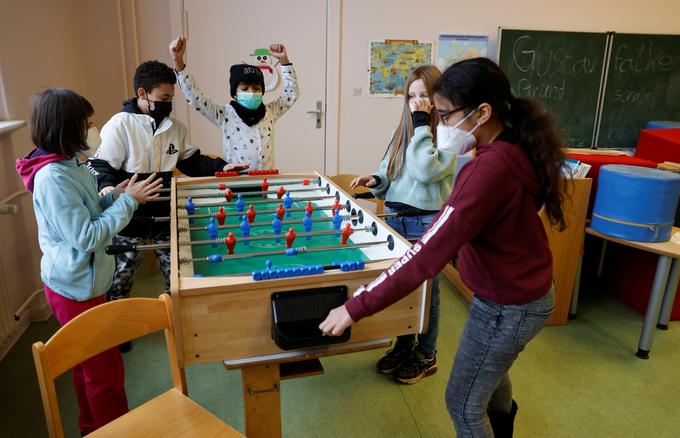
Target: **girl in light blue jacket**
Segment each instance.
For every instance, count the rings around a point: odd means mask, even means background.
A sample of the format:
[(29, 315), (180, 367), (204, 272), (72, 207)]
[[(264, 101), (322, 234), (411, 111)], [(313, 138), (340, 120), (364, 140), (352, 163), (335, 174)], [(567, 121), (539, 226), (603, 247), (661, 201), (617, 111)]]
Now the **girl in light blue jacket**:
[[(128, 224), (137, 206), (156, 196), (161, 180), (153, 181), (155, 174), (144, 181), (136, 182), (136, 176), (120, 184), (105, 197), (99, 197), (95, 178), (76, 156), (98, 145), (98, 134), (92, 124), (93, 107), (85, 98), (68, 89), (50, 89), (34, 97), (30, 120), (32, 139), (36, 147), (26, 158), (18, 160), (16, 167), (27, 189), (32, 192), (40, 245), (43, 255), (41, 261), (41, 277), (45, 287), (47, 300), (56, 318), (63, 325), (81, 313), (105, 301), (105, 295), (111, 285), (114, 271), (114, 257), (106, 254), (104, 250), (115, 234)], [(79, 425), (82, 433), (89, 433), (128, 411), (125, 393), (123, 362), (119, 352), (115, 347), (87, 360), (73, 369), (73, 378), (80, 409)]]
[[(388, 148), (378, 170), (372, 174), (358, 177), (351, 182), (350, 187), (367, 186), (377, 198), (384, 200), (389, 213), (398, 214), (386, 218), (386, 223), (406, 239), (417, 239), (427, 230), (435, 216), (452, 191), (456, 163), (457, 151), (444, 145), (437, 118), (432, 104), (433, 88), (441, 73), (434, 65), (416, 67), (406, 81), (401, 121), (393, 134)], [(439, 274), (432, 279), (431, 297), (428, 330), (420, 335), (400, 335), (393, 347), (377, 363), (378, 372), (392, 375), (399, 383), (414, 384), (437, 371), (436, 347), (440, 309), (439, 302)]]

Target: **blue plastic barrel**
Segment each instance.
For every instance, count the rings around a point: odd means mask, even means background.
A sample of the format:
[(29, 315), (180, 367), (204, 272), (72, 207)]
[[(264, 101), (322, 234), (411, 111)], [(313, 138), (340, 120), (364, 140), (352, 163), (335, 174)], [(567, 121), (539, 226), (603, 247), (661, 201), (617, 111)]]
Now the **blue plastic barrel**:
[(680, 121), (648, 121), (647, 126), (646, 124), (646, 129), (665, 129), (680, 128)]
[(680, 175), (670, 172), (643, 167), (623, 165), (604, 165), (600, 170), (591, 226), (594, 230), (606, 235), (633, 241), (652, 242), (664, 242), (670, 239), (680, 192)]

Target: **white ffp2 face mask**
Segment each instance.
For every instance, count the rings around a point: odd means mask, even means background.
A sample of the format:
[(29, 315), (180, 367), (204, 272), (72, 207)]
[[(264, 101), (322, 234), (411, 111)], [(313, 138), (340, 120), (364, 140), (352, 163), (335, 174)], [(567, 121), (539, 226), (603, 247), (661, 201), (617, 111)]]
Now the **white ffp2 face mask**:
[(102, 142), (98, 129), (94, 126), (88, 129), (86, 138), (86, 142), (88, 149), (81, 152), (88, 157), (92, 157), (95, 154)]
[(458, 155), (463, 155), (473, 149), (477, 142), (475, 136), (473, 135), (474, 131), (478, 129), (480, 125), (478, 124), (470, 131), (465, 131), (459, 128), (462, 123), (474, 114), (475, 110), (454, 125), (450, 126), (444, 124), (440, 122), (437, 126), (437, 148), (439, 149), (448, 151)]

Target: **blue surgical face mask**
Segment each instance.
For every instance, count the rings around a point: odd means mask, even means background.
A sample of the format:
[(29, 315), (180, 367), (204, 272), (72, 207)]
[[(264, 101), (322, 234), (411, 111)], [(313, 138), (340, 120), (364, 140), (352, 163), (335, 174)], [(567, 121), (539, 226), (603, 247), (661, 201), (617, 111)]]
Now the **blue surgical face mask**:
[(262, 93), (244, 92), (239, 91), (237, 94), (237, 102), (242, 106), (248, 109), (254, 110), (258, 108), (262, 103)]

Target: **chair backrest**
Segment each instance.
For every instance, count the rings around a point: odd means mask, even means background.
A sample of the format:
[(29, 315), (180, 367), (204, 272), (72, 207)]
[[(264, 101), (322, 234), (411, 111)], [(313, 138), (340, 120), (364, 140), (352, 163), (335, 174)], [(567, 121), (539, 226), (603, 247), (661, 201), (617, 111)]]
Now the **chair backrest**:
[[(337, 174), (339, 175), (330, 176), (329, 179), (343, 190), (349, 194), (356, 193), (364, 193), (370, 191), (367, 187), (358, 187), (354, 189), (350, 189), (350, 184), (352, 180), (359, 176), (355, 174)], [(365, 199), (368, 201), (376, 203), (376, 214), (382, 214), (384, 210), (384, 202), (376, 197), (372, 199)]]
[(163, 330), (165, 335), (174, 387), (186, 394), (186, 383), (183, 370), (178, 361), (173, 330), (172, 299), (166, 294), (162, 294), (159, 299), (135, 298), (113, 301), (93, 308), (79, 315), (58, 330), (46, 343), (40, 342), (33, 343), (33, 353), (50, 437), (63, 437), (63, 429), (54, 382), (57, 377), (87, 359), (127, 341)]

